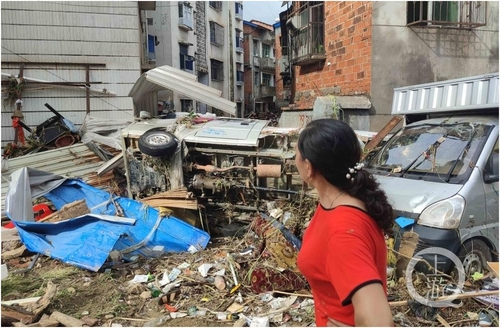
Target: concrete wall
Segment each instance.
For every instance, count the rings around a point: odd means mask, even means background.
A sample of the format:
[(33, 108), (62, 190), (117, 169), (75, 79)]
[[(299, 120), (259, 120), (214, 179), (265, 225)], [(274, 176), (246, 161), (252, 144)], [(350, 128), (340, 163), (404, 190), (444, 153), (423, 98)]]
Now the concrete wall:
[(371, 96), (374, 109), (371, 113), (378, 115), (371, 118), (370, 130), (375, 131), (381, 128), (389, 119), (392, 103), (393, 89), (397, 87), (470, 76), (499, 71), (498, 51), (499, 37), (498, 31), (499, 3), (495, 1), (487, 1), (487, 25), (469, 30), (406, 27), (406, 1), (382, 1), (373, 3), (373, 20), (372, 34), (373, 38)]
[[(137, 1), (119, 2), (111, 1), (91, 2), (83, 1), (77, 2), (1, 1), (2, 73), (18, 75), (20, 64), (24, 64), (24, 76), (52, 82), (85, 82), (86, 72), (84, 65), (68, 65), (68, 63), (89, 64), (103, 64), (99, 66), (90, 66), (90, 74), (91, 88), (107, 90), (116, 94), (114, 97), (92, 92), (90, 98), (90, 114), (104, 119), (133, 118), (133, 105), (128, 93), (140, 75), (141, 65), (141, 51), (139, 13)], [(82, 123), (86, 113), (86, 92), (84, 87), (73, 88), (39, 86), (36, 91), (26, 91), (22, 94), (25, 123), (33, 128), (54, 115), (43, 104), (48, 103), (78, 127)], [(2, 147), (14, 139), (14, 131), (11, 125), (11, 115), (15, 106), (2, 104), (1, 116), (2, 126), (1, 133)]]

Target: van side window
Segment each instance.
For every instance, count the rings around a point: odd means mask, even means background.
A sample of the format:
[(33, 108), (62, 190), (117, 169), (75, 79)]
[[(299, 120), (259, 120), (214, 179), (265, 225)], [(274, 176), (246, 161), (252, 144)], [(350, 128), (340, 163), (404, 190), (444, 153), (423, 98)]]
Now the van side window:
[(491, 154), (490, 155), (488, 161), (485, 166), (484, 175), (483, 173), (484, 181), (487, 183), (499, 182), (499, 142), (498, 138), (497, 140)]

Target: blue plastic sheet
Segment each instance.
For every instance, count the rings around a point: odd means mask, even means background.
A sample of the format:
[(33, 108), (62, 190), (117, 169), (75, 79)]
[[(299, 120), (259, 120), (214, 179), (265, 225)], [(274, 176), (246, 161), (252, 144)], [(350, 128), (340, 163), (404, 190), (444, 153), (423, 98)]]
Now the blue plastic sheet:
[(134, 219), (136, 223), (124, 222), (111, 222), (103, 220), (91, 215), (86, 215), (66, 221), (55, 223), (45, 223), (13, 221), (17, 227), (22, 241), (30, 251), (40, 253), (89, 270), (96, 271), (104, 264), (111, 250), (116, 250), (130, 255), (157, 256), (157, 252), (153, 252), (152, 248), (156, 246), (163, 246), (166, 253), (173, 252), (184, 252), (194, 248), (200, 250), (207, 246), (210, 236), (205, 232), (175, 217), (160, 217), (159, 211), (138, 201), (131, 199), (112, 195), (106, 191), (96, 188), (76, 179), (67, 179), (60, 185), (44, 194), (54, 205), (58, 209), (67, 204), (84, 199), (92, 214), (103, 215), (116, 215), (115, 203), (121, 208), (126, 218)]

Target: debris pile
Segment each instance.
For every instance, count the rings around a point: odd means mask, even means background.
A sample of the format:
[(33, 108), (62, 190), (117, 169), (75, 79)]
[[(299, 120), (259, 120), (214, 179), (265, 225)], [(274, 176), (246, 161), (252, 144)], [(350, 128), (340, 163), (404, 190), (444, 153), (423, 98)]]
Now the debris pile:
[[(86, 271), (42, 256), (33, 268), (17, 275), (14, 268), (28, 267), (33, 262), (27, 250), (12, 252), (23, 244), (16, 242), (3, 242), (2, 258), (9, 268), (9, 275), (2, 283), (2, 326), (36, 325), (90, 326), (235, 326), (239, 327), (306, 326), (314, 325), (314, 304), (309, 286), (296, 267), (296, 260), (302, 234), (315, 208), (315, 199), (301, 194), (286, 200), (267, 202), (261, 212), (239, 213), (232, 211), (210, 211), (209, 219), (214, 235), (206, 248), (194, 252), (170, 253), (157, 258), (141, 256), (124, 257), (118, 252), (111, 252), (99, 272)], [(498, 325), (498, 284), (493, 272), (483, 274), (475, 280), (468, 276), (465, 289), (458, 292), (458, 302), (448, 306), (430, 307), (414, 301), (407, 289), (405, 277), (398, 277), (396, 262), (402, 258), (401, 253), (390, 251), (388, 274), (389, 296), (396, 326), (443, 326)], [(414, 274), (413, 283), (419, 292), (425, 292), (430, 281), (423, 274)], [(238, 222), (239, 229), (233, 229), (232, 235), (224, 236), (228, 230), (217, 229), (217, 225), (225, 227)], [(453, 293), (457, 289), (443, 278), (440, 286)]]

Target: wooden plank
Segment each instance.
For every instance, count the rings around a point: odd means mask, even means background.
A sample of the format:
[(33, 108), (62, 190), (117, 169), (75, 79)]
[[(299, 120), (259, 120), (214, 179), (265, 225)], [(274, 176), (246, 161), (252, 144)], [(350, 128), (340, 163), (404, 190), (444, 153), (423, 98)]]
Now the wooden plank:
[(9, 305), (18, 304), (20, 305), (30, 303), (34, 303), (38, 301), (38, 300), (42, 298), (40, 296), (38, 297), (34, 297), (21, 299), (6, 301), (2, 301), (1, 304), (4, 305)]
[(67, 327), (82, 327), (85, 323), (82, 321), (60, 312), (56, 311), (55, 311), (51, 314), (50, 319), (56, 320), (60, 323)]
[(188, 209), (193, 210), (197, 210), (198, 206), (197, 201), (190, 200), (168, 199), (153, 199), (149, 200), (141, 200), (141, 202), (153, 207), (167, 207)]
[(364, 148), (361, 160), (362, 160), (367, 156), (369, 152), (376, 148), (378, 145), (392, 130), (402, 119), (404, 117), (400, 116), (394, 116), (372, 139)]
[[(454, 295), (439, 297), (433, 301), (453, 300), (454, 299), (464, 299), (474, 297), (498, 295), (498, 290), (494, 291), (488, 291), (470, 292)], [(405, 301), (395, 301), (389, 302), (390, 307), (404, 306), (408, 305), (408, 300), (403, 300)]]
[(499, 262), (487, 262), (488, 267), (492, 273), (493, 273), (495, 277), (499, 277)]
[(437, 320), (445, 327), (451, 327), (451, 325), (439, 314), (437, 314)]

